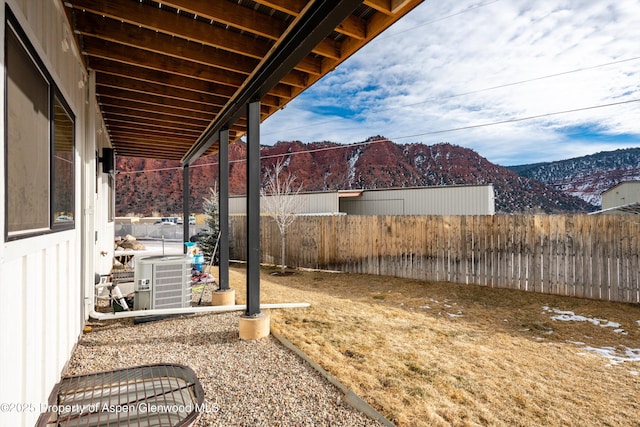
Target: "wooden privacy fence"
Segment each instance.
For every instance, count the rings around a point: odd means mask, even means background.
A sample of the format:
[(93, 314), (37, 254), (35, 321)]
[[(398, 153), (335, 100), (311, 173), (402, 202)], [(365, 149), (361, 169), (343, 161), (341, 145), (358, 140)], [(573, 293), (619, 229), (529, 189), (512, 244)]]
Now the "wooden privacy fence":
[[(640, 302), (640, 218), (628, 215), (504, 215), (482, 216), (342, 216), (299, 217), (287, 232), (286, 264), (290, 266), (325, 269), (435, 281), (447, 281), (570, 296), (634, 303)], [(262, 262), (280, 264), (280, 236), (272, 218), (262, 217), (261, 240)], [(231, 222), (232, 256), (236, 259), (246, 259), (245, 217), (232, 217)]]

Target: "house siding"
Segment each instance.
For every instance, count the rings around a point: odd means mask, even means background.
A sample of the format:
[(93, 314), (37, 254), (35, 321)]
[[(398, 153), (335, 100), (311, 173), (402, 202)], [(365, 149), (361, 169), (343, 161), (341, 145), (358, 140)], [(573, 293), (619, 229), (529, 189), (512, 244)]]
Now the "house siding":
[[(113, 234), (113, 224), (96, 227), (96, 223), (106, 222), (104, 207), (96, 202), (104, 190), (101, 176), (95, 177), (95, 130), (89, 116), (95, 114), (95, 103), (89, 101), (88, 74), (82, 62), (68, 25), (62, 2), (57, 0), (0, 0), (2, 29), (0, 33), (1, 84), (3, 96), (0, 118), (0, 235), (5, 236), (5, 147), (5, 88), (4, 43), (6, 5), (10, 8), (20, 26), (75, 116), (76, 151), (75, 156), (75, 229), (0, 243), (0, 293), (6, 297), (0, 315), (0, 376), (2, 383), (0, 390), (0, 403), (12, 405), (9, 410), (0, 412), (0, 425), (7, 426), (34, 425), (39, 416), (42, 404), (46, 404), (53, 387), (58, 381), (84, 326), (87, 308), (86, 301), (92, 300), (95, 251), (97, 247), (109, 247), (109, 229)], [(98, 243), (94, 240), (97, 230), (99, 235)]]

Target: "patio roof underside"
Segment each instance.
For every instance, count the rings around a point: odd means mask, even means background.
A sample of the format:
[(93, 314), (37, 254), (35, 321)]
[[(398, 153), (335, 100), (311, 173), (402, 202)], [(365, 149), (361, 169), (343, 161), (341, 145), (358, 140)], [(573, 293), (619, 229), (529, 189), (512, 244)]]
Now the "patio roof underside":
[[(261, 0), (210, 1), (194, 0), (64, 0), (68, 17), (88, 68), (95, 71), (97, 97), (116, 155), (178, 160), (194, 159), (192, 155), (211, 154), (217, 151), (216, 132), (224, 127), (229, 129), (231, 142), (246, 134), (246, 116), (238, 105), (259, 98), (261, 102), (260, 121), (266, 119), (412, 9), (423, 0), (366, 0), (362, 3), (353, 1)], [(346, 18), (323, 28), (318, 16), (323, 4), (326, 12), (343, 8)], [(305, 33), (322, 32), (303, 53), (297, 50), (295, 34), (302, 28)], [(261, 87), (248, 94), (274, 61), (279, 68), (276, 80), (262, 77)]]

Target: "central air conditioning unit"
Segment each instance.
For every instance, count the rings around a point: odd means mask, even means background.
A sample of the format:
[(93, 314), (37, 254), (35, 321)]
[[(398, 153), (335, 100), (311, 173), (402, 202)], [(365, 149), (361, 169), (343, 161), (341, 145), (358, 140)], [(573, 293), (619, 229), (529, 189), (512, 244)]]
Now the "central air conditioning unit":
[(140, 310), (174, 308), (183, 308), (191, 306), (191, 258), (180, 255), (159, 255), (142, 257), (136, 261), (134, 276), (134, 310)]

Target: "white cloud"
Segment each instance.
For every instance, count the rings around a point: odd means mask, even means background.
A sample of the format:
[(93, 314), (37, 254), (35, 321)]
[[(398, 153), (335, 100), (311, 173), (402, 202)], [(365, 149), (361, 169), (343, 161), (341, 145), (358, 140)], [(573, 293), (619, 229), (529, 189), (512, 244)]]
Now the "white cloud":
[[(612, 107), (591, 109), (530, 120), (444, 133), (438, 131), (522, 118), (631, 100), (640, 98), (640, 58), (605, 66), (609, 63), (640, 57), (640, 8), (637, 0), (607, 1), (592, 0), (572, 1), (543, 0), (537, 1), (500, 0), (483, 2), (425, 2), (266, 122), (263, 127), (263, 143), (274, 143), (279, 140), (355, 142), (380, 134), (404, 143), (419, 142), (430, 144), (445, 141), (471, 148), (492, 161), (503, 164), (526, 163), (580, 156), (598, 151), (640, 145), (640, 102)], [(632, 134), (638, 139), (605, 140), (594, 136)], [(571, 137), (566, 134), (567, 128), (582, 129)]]

